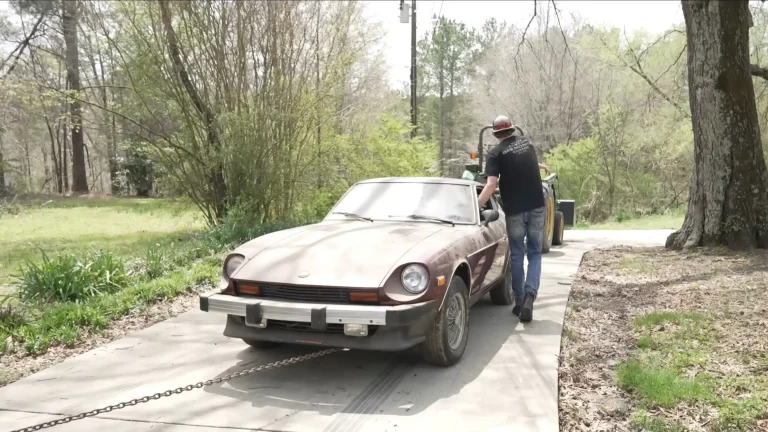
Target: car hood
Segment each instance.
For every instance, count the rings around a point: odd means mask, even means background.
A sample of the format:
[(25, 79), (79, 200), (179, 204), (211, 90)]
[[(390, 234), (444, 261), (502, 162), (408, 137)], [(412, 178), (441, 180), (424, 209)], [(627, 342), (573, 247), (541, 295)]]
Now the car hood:
[(256, 249), (246, 244), (244, 251), (247, 260), (233, 275), (234, 279), (280, 284), (368, 288), (378, 288), (392, 268), (400, 263), (400, 259), (414, 246), (446, 227), (430, 223), (412, 223), (343, 221), (317, 224), (283, 234), (267, 246), (259, 247), (257, 252), (251, 258), (246, 251)]

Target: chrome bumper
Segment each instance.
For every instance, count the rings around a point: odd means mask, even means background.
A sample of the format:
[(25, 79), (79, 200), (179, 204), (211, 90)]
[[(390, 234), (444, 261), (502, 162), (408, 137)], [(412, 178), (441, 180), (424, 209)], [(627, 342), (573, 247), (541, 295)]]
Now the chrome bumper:
[(264, 320), (278, 320), (311, 323), (313, 328), (322, 328), (328, 324), (400, 325), (409, 324), (433, 310), (436, 304), (434, 300), (416, 304), (393, 306), (376, 306), (293, 302), (241, 297), (216, 293), (200, 295), (200, 309), (205, 312), (214, 312), (237, 316), (245, 317), (246, 325), (259, 327)]

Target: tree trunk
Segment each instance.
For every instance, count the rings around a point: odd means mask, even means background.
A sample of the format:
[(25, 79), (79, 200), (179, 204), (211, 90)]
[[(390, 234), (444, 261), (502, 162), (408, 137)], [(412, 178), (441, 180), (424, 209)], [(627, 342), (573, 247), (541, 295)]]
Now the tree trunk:
[[(56, 128), (55, 141), (52, 134), (52, 130), (49, 124), (49, 134), (51, 134), (51, 143), (52, 155), (54, 163), (54, 167), (56, 176), (56, 185), (58, 194), (63, 194), (63, 184), (62, 167), (64, 163), (60, 162), (62, 155), (62, 151), (60, 137), (60, 123), (59, 121)], [(58, 158), (56, 149), (58, 146)], [(48, 123), (48, 119), (46, 116), (46, 120)]]
[(88, 187), (84, 151), (84, 143), (81, 117), (82, 113), (81, 105), (79, 101), (81, 88), (79, 66), (77, 25), (78, 21), (78, 3), (74, 1), (65, 1), (63, 4), (62, 25), (66, 50), (67, 77), (70, 89), (74, 94), (74, 100), (70, 104), (72, 143), (72, 174), (73, 178), (72, 185), (73, 192), (88, 193)]
[(67, 136), (67, 125), (68, 124), (64, 123), (64, 133), (62, 134), (63, 148), (59, 150), (62, 151), (63, 177), (63, 194), (70, 192), (69, 175), (68, 149), (69, 144)]
[(4, 128), (0, 125), (0, 196), (5, 195), (6, 191), (5, 172), (4, 168), (3, 147), (3, 142)]
[(44, 181), (43, 185), (40, 189), (41, 193), (51, 180), (51, 173), (48, 158), (47, 143), (41, 140), (40, 145), (40, 149), (42, 153), (43, 158), (44, 176)]
[(193, 84), (182, 59), (179, 43), (172, 25), (168, 2), (159, 0), (162, 21), (166, 34), (166, 39), (171, 59), (179, 80), (193, 104), (196, 110), (202, 117), (206, 131), (207, 143), (217, 158), (209, 168), (210, 194), (209, 203), (213, 208), (215, 220), (210, 222), (220, 223), (226, 215), (227, 205), (226, 206), (227, 192), (223, 167), (220, 156), (220, 142), (215, 113), (204, 101)]
[(27, 191), (33, 191), (33, 179), (31, 165), (31, 159), (29, 147), (29, 133), (28, 135), (29, 128), (29, 124), (27, 123), (23, 134), (24, 136), (24, 142), (23, 140), (26, 163), (25, 165), (26, 171), (26, 185)]
[[(96, 54), (99, 59), (99, 69), (96, 68), (96, 61), (94, 57), (94, 49), (90, 38), (86, 36), (88, 48), (88, 55), (94, 79), (100, 89), (99, 94), (101, 98), (101, 102), (105, 112), (104, 116), (105, 120), (99, 128), (100, 132), (106, 139), (107, 160), (109, 168), (110, 180), (110, 191), (111, 195), (116, 196), (120, 194), (120, 186), (118, 176), (117, 159), (115, 153), (115, 115), (109, 112), (109, 101), (103, 56), (100, 47), (96, 49)], [(110, 86), (114, 89), (114, 73), (110, 73)], [(111, 118), (111, 129), (107, 131), (108, 125)]]
[(668, 237), (666, 247), (673, 248), (719, 245), (726, 245), (734, 249), (763, 248), (768, 244), (768, 211), (766, 167), (763, 154), (753, 85), (750, 73), (748, 34), (751, 18), (747, 1), (716, 2), (712, 1), (683, 1), (683, 10), (686, 24), (688, 48), (688, 77), (691, 113), (694, 136), (694, 165), (687, 213), (682, 228)]

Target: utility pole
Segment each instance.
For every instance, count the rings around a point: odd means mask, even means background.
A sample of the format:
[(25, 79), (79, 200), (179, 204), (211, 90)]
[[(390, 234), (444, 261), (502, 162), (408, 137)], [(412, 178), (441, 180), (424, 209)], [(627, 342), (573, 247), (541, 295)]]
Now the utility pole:
[[(411, 135), (412, 139), (416, 136), (417, 128), (417, 53), (416, 0), (411, 0), (411, 68), (410, 77), (411, 83), (410, 87), (411, 91), (411, 113), (412, 129)], [(408, 23), (408, 5), (402, 0), (400, 1), (401, 23)]]
[[(318, 3), (316, 21), (316, 34), (315, 43), (317, 44), (316, 49), (316, 95), (318, 102), (320, 99), (320, 48), (319, 29), (320, 25), (321, 5), (319, 1)], [(322, 153), (321, 149), (322, 129), (320, 117), (320, 110), (318, 106), (316, 110), (316, 120), (317, 124), (316, 137), (317, 157), (318, 165), (322, 167)], [(322, 187), (322, 168), (318, 171), (317, 185), (318, 189)]]
[(411, 134), (412, 138), (416, 138), (417, 126), (417, 66), (417, 44), (416, 21), (416, 0), (412, 0), (412, 1), (411, 50), (411, 110), (413, 130)]

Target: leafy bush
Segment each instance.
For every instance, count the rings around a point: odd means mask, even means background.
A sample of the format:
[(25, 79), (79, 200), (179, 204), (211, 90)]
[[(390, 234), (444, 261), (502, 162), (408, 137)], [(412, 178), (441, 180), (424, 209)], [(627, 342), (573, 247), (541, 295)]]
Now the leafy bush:
[(315, 220), (295, 221), (287, 221), (268, 223), (263, 224), (254, 222), (249, 222), (242, 219), (231, 218), (220, 225), (213, 227), (204, 234), (202, 238), (204, 245), (213, 250), (221, 250), (235, 247), (254, 238), (273, 232), (317, 222)]
[(87, 254), (83, 260), (73, 254), (61, 255), (51, 259), (42, 250), (42, 263), (38, 265), (29, 261), (21, 269), (19, 289), (19, 294), (22, 300), (28, 302), (45, 302), (60, 301), (65, 302), (78, 301), (104, 293), (114, 292), (126, 285), (128, 278), (124, 270), (124, 262), (107, 251), (99, 251)]
[(615, 218), (616, 222), (621, 223), (632, 219), (632, 215), (629, 214), (623, 211), (622, 211), (617, 214)]

